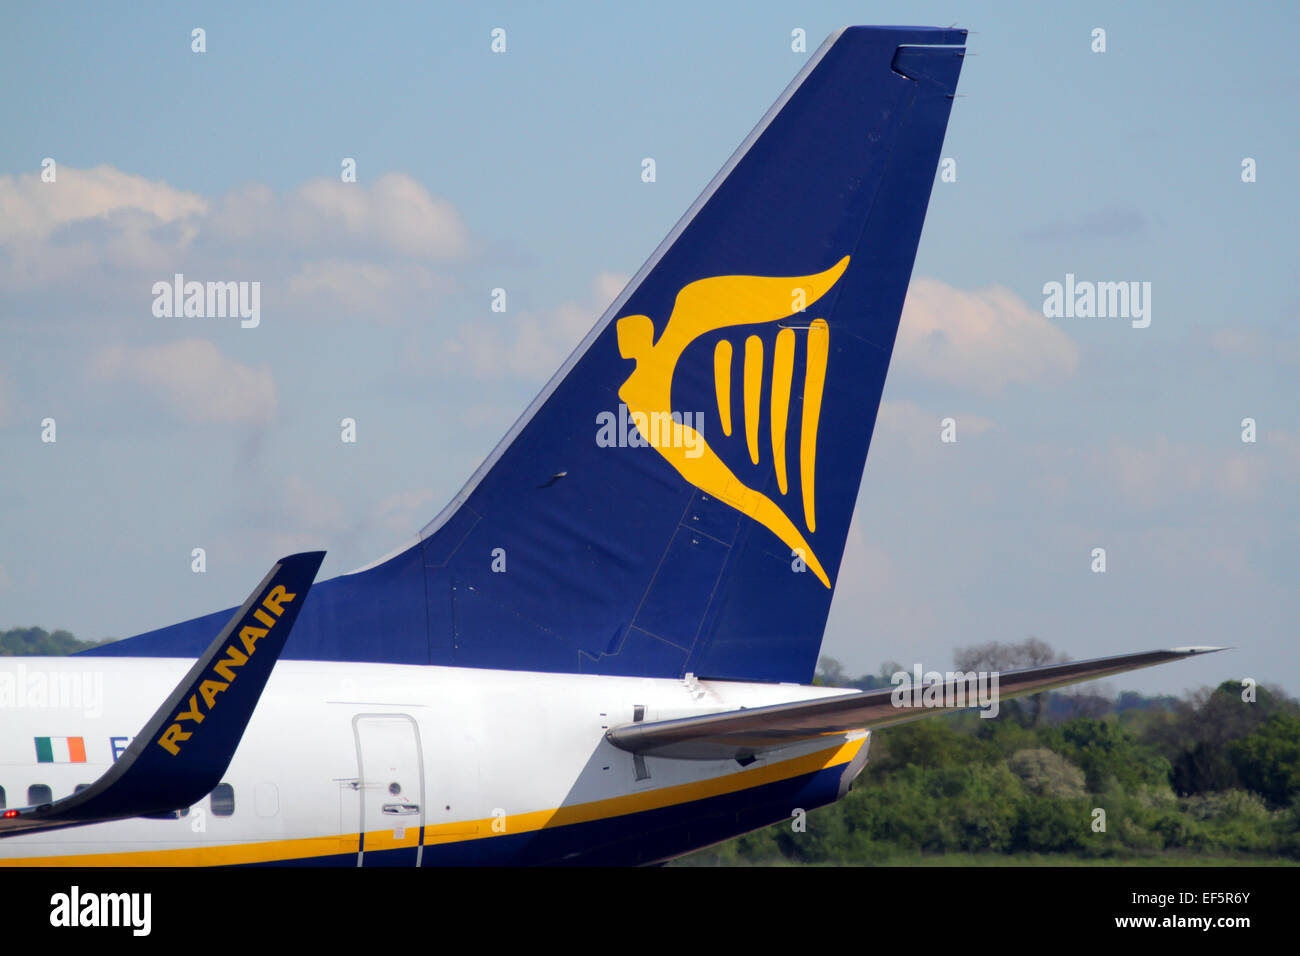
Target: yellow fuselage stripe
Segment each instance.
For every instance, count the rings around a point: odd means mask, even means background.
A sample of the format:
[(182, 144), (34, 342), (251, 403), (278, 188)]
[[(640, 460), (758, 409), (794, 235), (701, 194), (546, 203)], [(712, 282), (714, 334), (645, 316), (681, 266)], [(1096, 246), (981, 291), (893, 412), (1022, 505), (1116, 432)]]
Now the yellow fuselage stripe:
[[(734, 793), (849, 763), (864, 745), (865, 737), (796, 758), (767, 765), (759, 765), (724, 776), (575, 805), (496, 818), (424, 826), (424, 845), (435, 845), (514, 834), (617, 817)], [(356, 852), (361, 834), (351, 834), (237, 844), (201, 846), (171, 849), (33, 857), (0, 858), (0, 866), (190, 866), (246, 864), (310, 858)], [(392, 828), (365, 833), (366, 850), (372, 850), (418, 845), (419, 827), (409, 827), (403, 838), (395, 839)]]

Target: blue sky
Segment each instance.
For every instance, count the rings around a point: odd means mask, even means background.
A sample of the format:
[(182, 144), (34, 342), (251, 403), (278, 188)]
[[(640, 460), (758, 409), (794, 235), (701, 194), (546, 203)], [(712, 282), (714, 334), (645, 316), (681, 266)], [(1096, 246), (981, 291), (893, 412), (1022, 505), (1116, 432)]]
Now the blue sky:
[[(943, 153), (956, 160), (957, 181), (936, 183), (824, 649), (857, 673), (889, 659), (947, 667), (954, 646), (1035, 635), (1078, 658), (1177, 644), (1233, 644), (1234, 653), (1130, 676), (1117, 685), (1161, 692), (1247, 675), (1300, 692), (1295, 641), (1300, 430), (1295, 161), (1296, 9), (1275, 5), (1089, 4), (1073, 12), (1039, 4), (700, 4), (338, 7), (280, 3), (270, 7), (157, 4), (121, 9), (27, 7), (10, 12), (0, 48), (0, 382), (0, 627), (35, 624), (93, 638), (127, 635), (238, 602), (274, 557), (293, 547), (328, 547), (325, 575), (363, 565), (399, 544), (443, 506), (802, 65), (789, 33), (804, 28), (811, 51), (831, 29), (851, 22), (957, 24), (974, 30)], [(263, 323), (153, 317), (150, 286), (174, 274), (263, 282)], [(1153, 320), (1043, 318), (1043, 287), (1066, 277), (1151, 282)], [(342, 158), (356, 159), (359, 182), (339, 192)], [(358, 420), (358, 444), (339, 443), (338, 421)], [(942, 417), (957, 418), (957, 444), (937, 441)], [(191, 548), (207, 549), (208, 573), (190, 573)], [(1107, 548), (1107, 573), (1089, 571), (1091, 548)], [(487, 308), (496, 286), (509, 292), (505, 315)], [(489, 52), (492, 28), (506, 29), (507, 53)], [(39, 441), (44, 417), (57, 420), (57, 443)], [(1257, 420), (1258, 442), (1241, 442), (1242, 418)], [(192, 28), (206, 29), (207, 53), (191, 52)], [(39, 181), (43, 158), (56, 160), (57, 183)], [(644, 156), (656, 158), (657, 182), (640, 181)], [(1242, 158), (1256, 159), (1258, 181), (1241, 182)], [(1106, 30), (1106, 53), (1091, 52), (1096, 27)]]

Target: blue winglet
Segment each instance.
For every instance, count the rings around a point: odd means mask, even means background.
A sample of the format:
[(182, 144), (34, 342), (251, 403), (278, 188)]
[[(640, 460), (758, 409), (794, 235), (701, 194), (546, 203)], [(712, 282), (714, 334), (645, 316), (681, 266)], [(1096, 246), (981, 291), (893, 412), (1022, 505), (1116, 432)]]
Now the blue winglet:
[(287, 556), (278, 562), (213, 641), (111, 769), (85, 790), (49, 804), (5, 812), (0, 818), (0, 836), (159, 813), (188, 807), (213, 790), (227, 769), (325, 556), (323, 551)]

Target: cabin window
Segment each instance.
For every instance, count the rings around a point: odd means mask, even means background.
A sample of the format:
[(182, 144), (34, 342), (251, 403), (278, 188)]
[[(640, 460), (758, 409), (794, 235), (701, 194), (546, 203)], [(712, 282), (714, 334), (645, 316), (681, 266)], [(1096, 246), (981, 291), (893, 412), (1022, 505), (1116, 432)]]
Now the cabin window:
[(27, 801), (29, 806), (36, 806), (52, 802), (52, 791), (50, 786), (43, 784), (34, 784), (28, 787), (27, 796)]
[(235, 808), (234, 787), (227, 783), (220, 783), (213, 790), (210, 797), (210, 803), (211, 811), (214, 816), (232, 816)]
[(3, 809), (7, 806), (6, 801), (5, 791), (3, 786), (0, 786), (0, 809)]

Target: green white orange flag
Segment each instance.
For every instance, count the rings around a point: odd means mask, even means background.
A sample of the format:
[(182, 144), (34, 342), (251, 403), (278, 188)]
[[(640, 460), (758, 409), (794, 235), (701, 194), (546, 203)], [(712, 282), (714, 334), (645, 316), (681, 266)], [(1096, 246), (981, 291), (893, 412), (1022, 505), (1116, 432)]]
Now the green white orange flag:
[(80, 737), (34, 737), (37, 758), (39, 763), (86, 763), (86, 756), (84, 738)]

